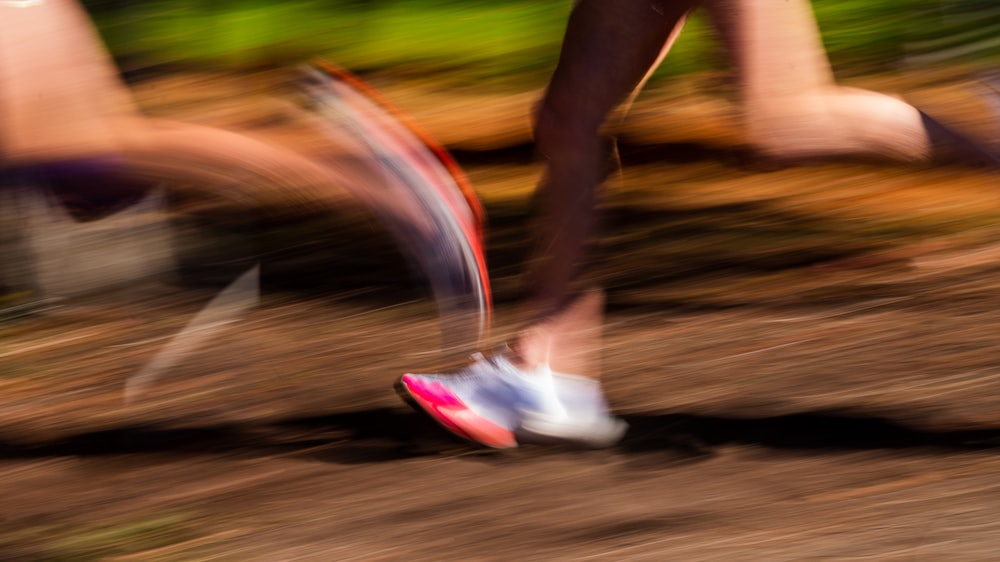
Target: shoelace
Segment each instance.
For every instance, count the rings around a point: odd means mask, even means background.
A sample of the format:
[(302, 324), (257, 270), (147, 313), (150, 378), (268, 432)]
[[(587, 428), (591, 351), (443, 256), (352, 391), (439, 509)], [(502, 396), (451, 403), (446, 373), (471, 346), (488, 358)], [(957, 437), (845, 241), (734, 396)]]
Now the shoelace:
[(448, 378), (464, 381), (477, 380), (481, 380), (485, 378), (498, 379), (508, 384), (512, 383), (509, 376), (503, 376), (512, 368), (517, 368), (508, 363), (508, 365), (501, 364), (498, 360), (501, 354), (487, 356), (480, 352), (476, 352), (468, 356), (472, 363), (457, 373), (447, 375)]
[[(522, 369), (513, 364), (507, 356), (510, 351), (508, 347), (503, 347), (494, 355), (487, 357), (481, 353), (475, 353), (472, 357), (478, 362), (486, 362), (491, 366), (484, 369), (490, 377), (498, 379), (504, 384), (516, 388), (521, 392), (527, 391), (533, 405), (532, 409), (537, 408), (551, 416), (566, 417), (568, 413), (554, 385), (553, 373), (547, 363), (540, 364), (532, 372)], [(469, 376), (483, 375), (482, 371), (474, 374), (470, 371)]]

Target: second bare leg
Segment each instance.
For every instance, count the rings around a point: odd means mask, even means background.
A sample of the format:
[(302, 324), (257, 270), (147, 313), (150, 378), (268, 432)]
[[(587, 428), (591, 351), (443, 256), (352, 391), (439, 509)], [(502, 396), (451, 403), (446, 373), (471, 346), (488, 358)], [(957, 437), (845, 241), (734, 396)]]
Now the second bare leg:
[(848, 156), (867, 156), (905, 162), (925, 162), (947, 151), (970, 160), (990, 162), (996, 158), (974, 142), (949, 129), (900, 99), (880, 93), (837, 85), (825, 52), (809, 0), (706, 0), (706, 4), (739, 73), (746, 130), (749, 143), (763, 155), (779, 160), (794, 160)]

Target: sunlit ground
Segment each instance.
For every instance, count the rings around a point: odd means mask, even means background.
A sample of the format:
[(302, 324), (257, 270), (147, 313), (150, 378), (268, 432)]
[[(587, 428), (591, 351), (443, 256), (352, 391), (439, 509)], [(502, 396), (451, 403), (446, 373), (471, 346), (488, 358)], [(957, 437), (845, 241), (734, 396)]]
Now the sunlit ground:
[[(633, 427), (621, 446), (599, 453), (537, 448), (495, 455), (458, 442), (403, 406), (390, 387), (399, 372), (434, 364), (439, 343), (433, 309), (375, 223), (351, 216), (275, 229), (261, 305), (189, 355), (130, 406), (123, 403), (122, 385), (209, 299), (228, 270), (217, 261), (246, 251), (238, 230), (210, 222), (180, 246), (195, 265), (193, 279), (129, 286), (0, 325), (0, 559), (25, 560), (635, 559), (989, 559), (996, 548), (997, 345), (998, 177), (992, 172), (949, 166), (910, 169), (862, 163), (834, 163), (764, 171), (742, 150), (730, 97), (705, 76), (660, 85), (640, 99), (622, 133), (623, 175), (606, 194), (601, 250), (593, 274), (609, 291), (605, 364), (607, 396)], [(540, 171), (532, 160), (527, 116), (537, 90), (501, 94), (382, 74), (372, 81), (459, 155), (488, 210), (491, 258), (499, 307), (495, 342), (507, 335), (527, 237), (528, 197)], [(188, 73), (144, 80), (134, 90), (148, 112), (245, 130), (309, 150), (312, 139), (297, 126), (299, 110), (287, 95), (286, 74)], [(956, 72), (891, 74), (859, 83), (899, 92), (991, 141), (995, 127), (975, 81)]]

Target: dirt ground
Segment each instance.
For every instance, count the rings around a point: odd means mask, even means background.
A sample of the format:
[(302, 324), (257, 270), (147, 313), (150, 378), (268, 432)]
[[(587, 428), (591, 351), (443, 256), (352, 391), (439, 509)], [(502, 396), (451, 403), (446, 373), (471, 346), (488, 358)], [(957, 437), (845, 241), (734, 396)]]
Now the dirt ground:
[[(330, 238), (309, 241), (266, 266), (264, 304), (179, 363), (136, 403), (123, 404), (122, 385), (208, 300), (211, 289), (191, 283), (135, 286), (67, 303), (52, 313), (0, 323), (0, 560), (286, 561), (293, 560), (994, 560), (1000, 557), (1000, 344), (1000, 177), (992, 172), (955, 166), (902, 167), (840, 162), (769, 171), (755, 165), (740, 147), (731, 103), (703, 77), (652, 92), (641, 99), (622, 133), (623, 175), (606, 196), (602, 243), (594, 273), (610, 294), (604, 355), (607, 398), (631, 426), (622, 444), (601, 452), (537, 446), (496, 453), (456, 440), (402, 403), (391, 388), (399, 373), (439, 362), (435, 312), (369, 224), (344, 223)], [(527, 112), (536, 92), (499, 94), (387, 81), (378, 85), (458, 154), (487, 206), (498, 309), (495, 343), (508, 334), (519, 261), (525, 250), (528, 193), (538, 175), (528, 145)], [(135, 90), (149, 111), (289, 138), (286, 102), (274, 101), (268, 77), (170, 76), (145, 81)], [(969, 78), (903, 74), (876, 80), (984, 137), (996, 129)], [(314, 258), (328, 243), (336, 258)]]

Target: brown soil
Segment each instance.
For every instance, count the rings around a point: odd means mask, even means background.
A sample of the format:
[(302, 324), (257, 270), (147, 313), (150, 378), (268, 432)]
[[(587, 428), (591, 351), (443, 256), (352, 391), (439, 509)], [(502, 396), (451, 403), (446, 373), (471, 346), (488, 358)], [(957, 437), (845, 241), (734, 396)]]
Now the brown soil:
[[(534, 446), (508, 452), (485, 451), (455, 439), (400, 403), (391, 386), (398, 373), (437, 362), (437, 325), (430, 305), (408, 281), (391, 246), (369, 238), (371, 224), (343, 224), (336, 263), (303, 263), (321, 244), (311, 240), (273, 269), (262, 306), (187, 357), (133, 405), (122, 404), (122, 386), (212, 294), (189, 284), (127, 288), (68, 304), (54, 313), (0, 324), (0, 560), (261, 560), (992, 560), (1000, 549), (1000, 413), (1000, 267), (1000, 179), (995, 173), (952, 166), (909, 169), (858, 163), (835, 163), (768, 171), (754, 169), (733, 133), (731, 104), (694, 83), (650, 93), (639, 104), (623, 135), (624, 180), (607, 194), (602, 250), (595, 274), (609, 290), (604, 382), (610, 402), (632, 427), (620, 446), (598, 452)], [(457, 151), (488, 208), (499, 317), (494, 340), (504, 339), (526, 233), (527, 197), (538, 173), (526, 144), (531, 94), (486, 96), (385, 82), (384, 91)], [(143, 83), (136, 90), (150, 112), (251, 129), (294, 143), (297, 139), (267, 77), (174, 76)], [(879, 81), (985, 137), (992, 127), (970, 81), (904, 76)]]

